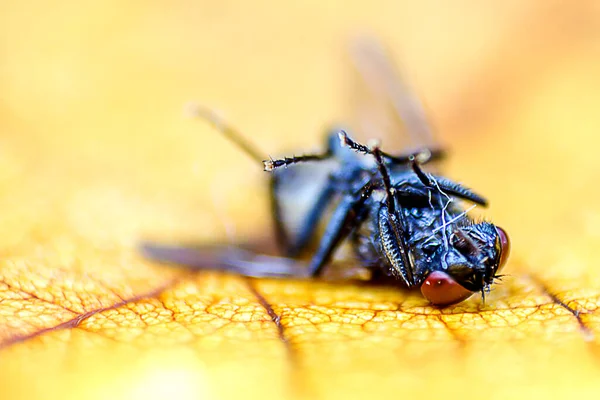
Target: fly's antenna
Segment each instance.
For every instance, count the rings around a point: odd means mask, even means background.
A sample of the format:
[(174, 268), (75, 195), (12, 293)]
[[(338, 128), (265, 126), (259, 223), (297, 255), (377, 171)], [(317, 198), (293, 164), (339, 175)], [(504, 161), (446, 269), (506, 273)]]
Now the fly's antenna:
[(191, 116), (204, 120), (212, 124), (216, 130), (246, 153), (249, 157), (262, 164), (263, 160), (262, 153), (257, 150), (255, 146), (248, 141), (238, 130), (228, 123), (213, 110), (197, 104), (190, 104), (187, 108), (187, 110)]

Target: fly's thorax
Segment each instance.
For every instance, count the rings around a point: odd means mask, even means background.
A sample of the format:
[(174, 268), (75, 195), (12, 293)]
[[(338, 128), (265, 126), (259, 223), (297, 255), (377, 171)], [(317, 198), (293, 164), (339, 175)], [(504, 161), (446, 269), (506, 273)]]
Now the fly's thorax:
[(440, 256), (435, 257), (429, 252), (439, 240), (420, 246), (435, 235), (434, 230), (441, 225), (441, 209), (435, 207), (428, 201), (421, 201), (410, 206), (400, 205), (401, 214), (391, 215), (385, 203), (385, 195), (384, 191), (377, 191), (370, 200), (370, 213), (355, 235), (357, 238), (355, 250), (360, 259), (373, 265), (374, 260), (387, 276), (395, 276), (402, 285), (409, 287), (418, 286), (439, 260)]

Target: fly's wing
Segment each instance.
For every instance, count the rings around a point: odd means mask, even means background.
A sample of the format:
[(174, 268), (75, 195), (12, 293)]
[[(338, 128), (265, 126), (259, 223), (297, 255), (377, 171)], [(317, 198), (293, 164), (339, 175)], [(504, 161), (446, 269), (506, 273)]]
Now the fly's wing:
[(355, 128), (369, 139), (381, 140), (383, 149), (389, 153), (396, 154), (412, 153), (424, 149), (429, 149), (435, 152), (441, 152), (441, 146), (436, 141), (432, 130), (427, 120), (422, 103), (411, 91), (408, 85), (402, 78), (396, 67), (381, 43), (369, 37), (361, 37), (350, 44), (350, 55), (357, 72), (351, 95), (352, 109), (354, 118)]
[(178, 265), (197, 270), (208, 270), (229, 272), (257, 278), (264, 277), (290, 277), (305, 278), (309, 277), (307, 265), (299, 261), (284, 257), (280, 257), (257, 253), (238, 247), (222, 245), (168, 245), (149, 242), (145, 242), (140, 245), (140, 250), (144, 256), (159, 262)]
[[(233, 273), (255, 278), (310, 278), (308, 265), (298, 260), (259, 253), (240, 247), (221, 245), (188, 245), (182, 244), (170, 245), (145, 242), (141, 244), (140, 249), (143, 255), (158, 262), (176, 265), (197, 271), (217, 271)], [(359, 265), (332, 263), (321, 278), (330, 281), (367, 280), (371, 279), (371, 271)], [(249, 247), (255, 247), (251, 243)]]

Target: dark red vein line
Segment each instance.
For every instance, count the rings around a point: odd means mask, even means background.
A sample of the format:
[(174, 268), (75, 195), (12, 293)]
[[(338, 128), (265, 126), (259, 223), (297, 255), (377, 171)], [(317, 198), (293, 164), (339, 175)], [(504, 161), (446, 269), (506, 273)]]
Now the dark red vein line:
[[(546, 293), (552, 300), (556, 304), (570, 312), (576, 319), (579, 325), (581, 331), (586, 341), (590, 341), (594, 339), (594, 334), (590, 327), (584, 321), (581, 316), (582, 312), (572, 308), (561, 300), (554, 294), (548, 291)], [(583, 312), (585, 314), (587, 312)]]
[(583, 337), (586, 342), (591, 342), (594, 338), (594, 334), (591, 328), (584, 321), (581, 316), (583, 314), (588, 314), (587, 310), (582, 311), (573, 308), (564, 302), (554, 293), (541, 281), (535, 278), (532, 278), (542, 289), (545, 294), (551, 299), (553, 303), (563, 308), (572, 314), (576, 319), (578, 323), (581, 333)]
[[(1, 283), (3, 283), (9, 288), (13, 290), (18, 291), (28, 296), (33, 299), (40, 301), (44, 303), (53, 305), (63, 309), (74, 314), (78, 314), (78, 311), (73, 310), (68, 307), (53, 302), (49, 300), (43, 298), (32, 292), (27, 291), (22, 289), (23, 288), (16, 287), (10, 284), (3, 280), (0, 280)], [(23, 299), (26, 300), (28, 299)]]
[(439, 314), (441, 315), (437, 315), (437, 318), (444, 327), (445, 329), (458, 344), (461, 349), (462, 349), (466, 346), (467, 342), (465, 338), (461, 335), (457, 333), (454, 329), (450, 327), (443, 317), (443, 315)]
[(276, 313), (272, 306), (262, 294), (258, 290), (255, 286), (253, 278), (245, 278), (245, 281), (250, 291), (265, 310), (277, 328), (279, 338), (286, 350), (286, 353), (290, 363), (290, 369), (287, 380), (290, 393), (294, 393), (294, 398), (315, 398), (311, 388), (307, 387), (305, 381), (302, 377), (298, 360), (298, 353), (286, 335), (285, 328), (281, 322), (281, 316)]
[(167, 289), (173, 286), (181, 280), (177, 278), (162, 286), (149, 292), (120, 301), (110, 306), (100, 308), (86, 312), (55, 326), (46, 328), (27, 334), (13, 336), (2, 342), (0, 342), (0, 351), (8, 347), (40, 336), (50, 332), (66, 329), (70, 329), (75, 328), (80, 325), (83, 321), (98, 313), (115, 309), (130, 303), (154, 297), (158, 295)]
[(291, 357), (294, 357), (295, 353), (285, 333), (285, 329), (281, 322), (281, 317), (275, 311), (270, 303), (266, 299), (257, 289), (254, 285), (252, 279), (248, 278), (246, 282), (249, 289), (256, 298), (260, 304), (265, 310), (275, 325), (277, 329), (279, 338), (285, 346), (287, 350)]

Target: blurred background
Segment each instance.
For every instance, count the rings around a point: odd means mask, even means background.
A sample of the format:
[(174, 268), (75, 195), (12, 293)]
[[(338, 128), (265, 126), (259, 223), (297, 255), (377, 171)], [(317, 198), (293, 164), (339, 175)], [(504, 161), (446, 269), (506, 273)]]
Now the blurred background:
[[(129, 215), (124, 240), (133, 232), (164, 239), (199, 239), (224, 235), (223, 215), (234, 222), (238, 236), (252, 235), (269, 221), (264, 192), (265, 177), (259, 168), (207, 124), (190, 119), (182, 110), (190, 100), (212, 107), (254, 141), (266, 154), (275, 156), (315, 149), (322, 144), (324, 128), (353, 118), (348, 102), (350, 67), (346, 51), (349, 38), (361, 32), (371, 32), (387, 44), (404, 70), (407, 79), (425, 102), (432, 125), (451, 153), (446, 174), (473, 187), (490, 198), (493, 208), (486, 214), (511, 231), (517, 256), (561, 242), (556, 227), (595, 230), (598, 212), (571, 206), (593, 196), (588, 173), (599, 169), (595, 154), (598, 120), (594, 109), (598, 100), (600, 49), (600, 11), (596, 1), (584, 1), (568, 5), (561, 1), (451, 2), (436, 1), (410, 2), (304, 2), (295, 5), (266, 1), (192, 1), (169, 4), (161, 2), (33, 2), (4, 3), (0, 17), (0, 94), (1, 154), (8, 165), (1, 174), (16, 168), (9, 160), (30, 173), (46, 175), (49, 186), (86, 181), (101, 197), (98, 224), (110, 226), (124, 217), (122, 208), (108, 205), (118, 197), (148, 207), (148, 215)], [(45, 197), (62, 196), (59, 188), (47, 192)]]
[(259, 167), (204, 122), (188, 118), (183, 109), (190, 100), (216, 109), (268, 155), (281, 156), (320, 148), (326, 127), (353, 119), (349, 98), (351, 78), (347, 49), (348, 39), (364, 31), (381, 38), (403, 68), (408, 81), (423, 100), (436, 134), (451, 151), (445, 174), (478, 190), (489, 198), (492, 206), (483, 214), (510, 232), (513, 245), (509, 274), (530, 274), (561, 282), (562, 288), (599, 287), (597, 244), (600, 239), (598, 106), (600, 99), (600, 2), (592, 1), (567, 2), (558, 0), (504, 1), (316, 1), (288, 2), (266, 1), (60, 1), (25, 1), (4, 2), (0, 7), (0, 125), (0, 222), (10, 234), (0, 235), (0, 248), (17, 248), (33, 231), (39, 241), (75, 236), (103, 248), (133, 248), (141, 237), (165, 241), (227, 240), (229, 226), (238, 240), (269, 230), (265, 175)]
[[(264, 191), (265, 177), (257, 166), (206, 124), (188, 118), (182, 108), (192, 100), (212, 107), (254, 141), (266, 154), (275, 156), (314, 149), (322, 144), (324, 128), (353, 117), (348, 101), (350, 64), (346, 51), (349, 38), (361, 32), (370, 32), (389, 46), (411, 84), (426, 104), (430, 119), (441, 141), (449, 146), (451, 157), (446, 169), (449, 176), (469, 184), (492, 200), (488, 215), (511, 231), (517, 256), (545, 252), (549, 243), (560, 244), (563, 229), (597, 231), (599, 216), (595, 208), (573, 207), (574, 202), (589, 204), (595, 193), (590, 174), (598, 175), (596, 128), (600, 125), (595, 110), (598, 98), (600, 51), (600, 10), (595, 0), (566, 4), (562, 1), (450, 2), (430, 1), (417, 2), (390, 1), (283, 4), (269, 1), (122, 2), (5, 2), (0, 15), (0, 157), (3, 175), (25, 172), (45, 177), (49, 186), (59, 186), (45, 192), (46, 201), (64, 202), (60, 186), (86, 182), (96, 199), (96, 233), (108, 229), (128, 214), (122, 240), (133, 239), (133, 233), (173, 240), (224, 236), (223, 215), (235, 223), (236, 235), (247, 236), (266, 225), (268, 213)], [(113, 206), (123, 200), (139, 204), (136, 211)]]

